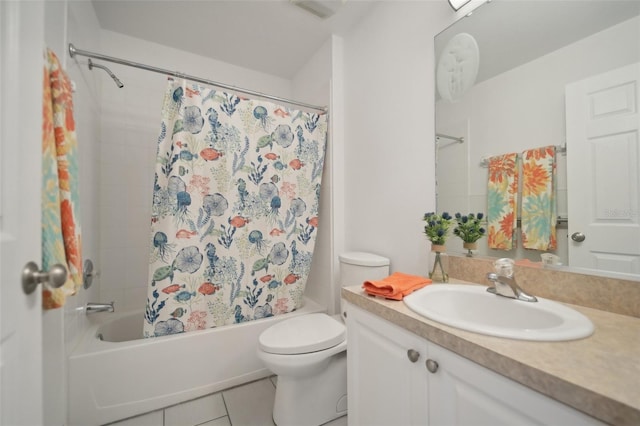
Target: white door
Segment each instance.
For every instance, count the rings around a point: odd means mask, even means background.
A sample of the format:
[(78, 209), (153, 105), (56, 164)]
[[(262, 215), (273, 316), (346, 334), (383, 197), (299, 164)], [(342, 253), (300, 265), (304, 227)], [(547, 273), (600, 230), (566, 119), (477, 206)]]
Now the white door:
[(42, 373), (41, 292), (40, 288), (28, 296), (22, 292), (20, 276), (23, 266), (29, 261), (40, 263), (40, 203), (43, 40), (44, 15), (42, 2), (0, 1), (0, 233), (0, 425), (43, 425), (42, 404)]
[(566, 90), (568, 213), (569, 221), (569, 265), (632, 274), (640, 274), (640, 182), (639, 178), (640, 154), (639, 143), (640, 117), (638, 106), (640, 95), (640, 64), (634, 64), (567, 85)]

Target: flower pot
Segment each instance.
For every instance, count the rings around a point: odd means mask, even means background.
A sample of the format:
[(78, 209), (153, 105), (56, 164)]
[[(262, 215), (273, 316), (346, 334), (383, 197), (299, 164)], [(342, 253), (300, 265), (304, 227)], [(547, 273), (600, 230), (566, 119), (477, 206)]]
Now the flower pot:
[(466, 256), (468, 257), (472, 257), (473, 255), (472, 249), (473, 250), (477, 250), (477, 242), (464, 242), (463, 244), (463, 248), (467, 249), (467, 253)]
[(446, 245), (442, 245), (432, 244), (431, 247), (431, 251), (434, 252), (438, 252), (442, 253), (446, 252)]

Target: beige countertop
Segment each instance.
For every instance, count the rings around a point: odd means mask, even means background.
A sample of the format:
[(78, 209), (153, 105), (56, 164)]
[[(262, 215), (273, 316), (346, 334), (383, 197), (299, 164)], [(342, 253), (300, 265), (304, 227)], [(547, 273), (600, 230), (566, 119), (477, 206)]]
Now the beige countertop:
[(595, 327), (594, 335), (584, 339), (562, 342), (534, 342), (493, 337), (457, 329), (425, 318), (413, 312), (401, 301), (394, 301), (366, 295), (359, 286), (342, 288), (342, 297), (349, 302), (481, 365), (607, 423), (618, 425), (640, 425), (640, 318), (622, 315), (575, 305), (570, 306), (590, 318)]

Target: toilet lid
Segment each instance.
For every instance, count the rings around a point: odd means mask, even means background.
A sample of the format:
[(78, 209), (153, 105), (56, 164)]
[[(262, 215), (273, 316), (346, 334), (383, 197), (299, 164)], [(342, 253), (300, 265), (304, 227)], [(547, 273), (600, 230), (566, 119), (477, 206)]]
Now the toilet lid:
[(346, 328), (342, 323), (323, 313), (310, 314), (297, 316), (280, 322), (270, 327), (259, 335), (259, 348), (265, 352), (276, 354), (300, 354), (314, 352), (330, 348), (344, 341), (346, 337)]

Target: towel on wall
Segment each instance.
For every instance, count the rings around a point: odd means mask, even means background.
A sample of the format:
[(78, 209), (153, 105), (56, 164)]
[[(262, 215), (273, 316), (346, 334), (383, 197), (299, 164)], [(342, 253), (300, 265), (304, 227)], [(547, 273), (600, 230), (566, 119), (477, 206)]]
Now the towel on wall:
[(544, 250), (555, 250), (557, 246), (556, 237), (556, 222), (557, 218), (556, 197), (556, 146), (547, 146), (522, 152), (522, 210), (521, 214), (522, 242), (524, 249)]
[(489, 160), (488, 195), (488, 207), (487, 211), (488, 231), (488, 243), (490, 249), (510, 250), (515, 247), (517, 203), (518, 181), (518, 156), (516, 152), (492, 157)]
[(381, 280), (375, 280), (365, 281), (362, 286), (366, 293), (370, 295), (379, 296), (394, 300), (402, 300), (403, 297), (433, 282), (430, 279), (419, 276), (407, 274), (399, 272), (394, 272), (393, 274)]
[(66, 266), (68, 273), (67, 282), (57, 290), (43, 286), (43, 307), (47, 310), (63, 306), (67, 296), (75, 294), (82, 283), (82, 261), (79, 216), (77, 144), (75, 129), (71, 84), (69, 79), (63, 70), (56, 55), (47, 49), (43, 83), (42, 185), (42, 269), (46, 271), (56, 263)]

